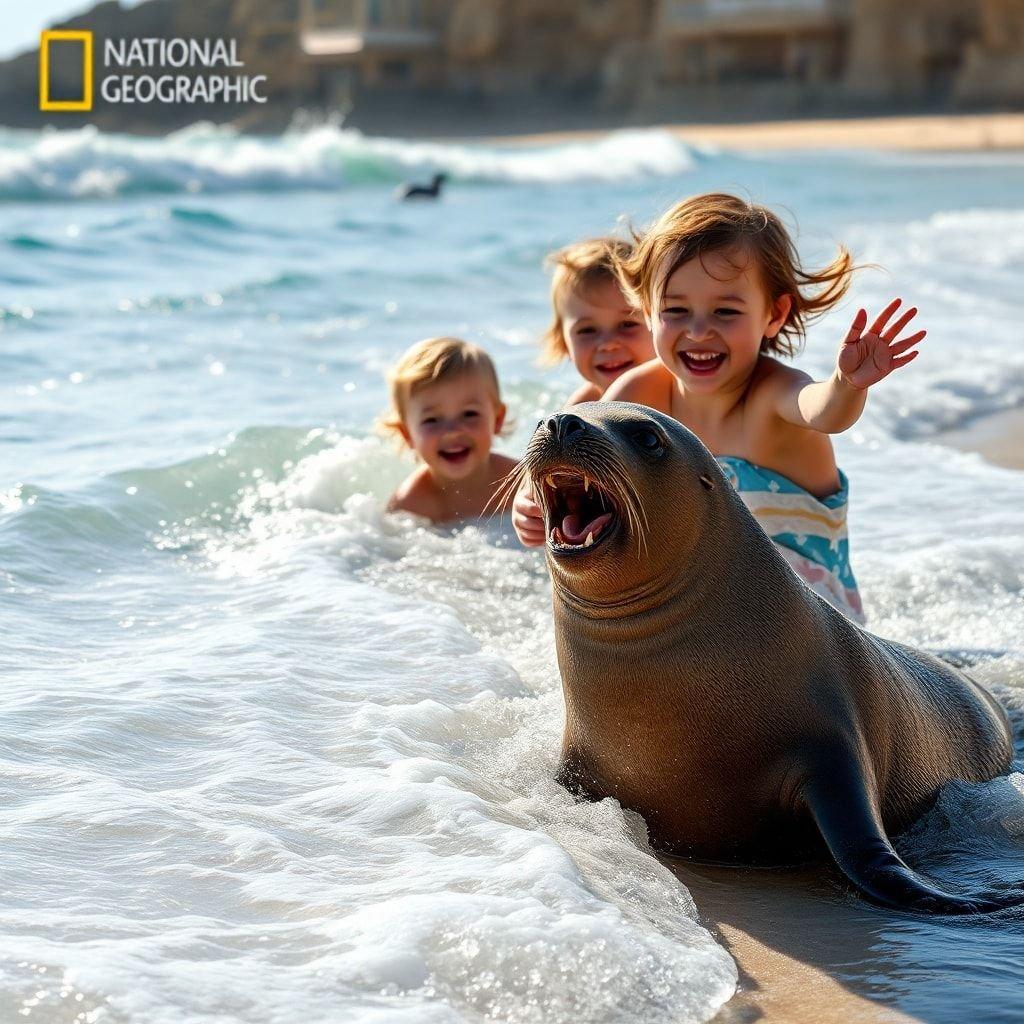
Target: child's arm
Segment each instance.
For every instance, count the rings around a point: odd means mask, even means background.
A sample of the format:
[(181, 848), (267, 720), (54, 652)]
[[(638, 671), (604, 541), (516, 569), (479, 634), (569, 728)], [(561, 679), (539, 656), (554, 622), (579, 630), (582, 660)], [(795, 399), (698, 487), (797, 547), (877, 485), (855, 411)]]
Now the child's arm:
[(436, 497), (432, 492), (429, 476), (422, 466), (407, 478), (390, 497), (385, 510), (390, 513), (403, 512), (423, 517), (436, 522), (439, 512)]
[(898, 336), (918, 312), (913, 306), (888, 327), (888, 322), (902, 302), (897, 297), (883, 310), (866, 334), (867, 312), (859, 309), (839, 352), (836, 368), (828, 380), (816, 382), (799, 373), (781, 375), (776, 397), (776, 412), (782, 419), (799, 426), (825, 433), (840, 433), (858, 421), (866, 402), (867, 389), (915, 358), (919, 352), (914, 348), (926, 335), (923, 329), (903, 338)]

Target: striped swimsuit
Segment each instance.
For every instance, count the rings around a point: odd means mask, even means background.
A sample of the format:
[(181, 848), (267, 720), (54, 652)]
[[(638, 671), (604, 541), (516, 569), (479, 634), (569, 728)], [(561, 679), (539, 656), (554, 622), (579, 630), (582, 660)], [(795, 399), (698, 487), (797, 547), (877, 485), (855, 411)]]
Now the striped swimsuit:
[(818, 594), (854, 621), (863, 624), (865, 620), (856, 581), (850, 566), (846, 518), (848, 499), (848, 482), (843, 472), (839, 472), (840, 490), (820, 500), (781, 474), (733, 456), (717, 456), (718, 463), (751, 512), (797, 574)]

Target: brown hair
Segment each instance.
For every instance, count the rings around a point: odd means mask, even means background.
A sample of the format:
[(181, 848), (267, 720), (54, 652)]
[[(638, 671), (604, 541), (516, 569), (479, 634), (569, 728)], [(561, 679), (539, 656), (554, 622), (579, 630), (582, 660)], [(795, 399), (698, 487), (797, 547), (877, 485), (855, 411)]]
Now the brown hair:
[(671, 274), (682, 264), (713, 252), (747, 251), (756, 258), (765, 289), (772, 303), (787, 294), (792, 300), (791, 309), (776, 337), (762, 339), (761, 351), (791, 356), (799, 349), (809, 323), (836, 305), (848, 289), (854, 268), (850, 252), (841, 245), (834, 260), (818, 272), (802, 269), (796, 247), (779, 217), (767, 208), (726, 193), (708, 193), (688, 198), (671, 207), (645, 234), (635, 236), (636, 244), (632, 254), (616, 262), (620, 284), (647, 315), (651, 317)]
[(405, 443), (400, 430), (405, 422), (406, 408), (410, 396), (433, 383), (470, 373), (482, 374), (496, 406), (501, 406), (500, 388), (494, 364), (486, 352), (480, 347), (453, 337), (436, 337), (423, 340), (410, 347), (386, 374), (390, 395), (390, 408), (378, 421), (379, 428), (385, 432), (395, 434)]
[(632, 242), (613, 237), (602, 237), (579, 242), (550, 253), (544, 262), (554, 267), (551, 289), (551, 297), (554, 314), (553, 322), (541, 338), (541, 354), (538, 361), (541, 365), (553, 365), (568, 357), (569, 351), (564, 335), (560, 305), (566, 293), (582, 294), (591, 288), (609, 281), (619, 284), (617, 266), (633, 254)]

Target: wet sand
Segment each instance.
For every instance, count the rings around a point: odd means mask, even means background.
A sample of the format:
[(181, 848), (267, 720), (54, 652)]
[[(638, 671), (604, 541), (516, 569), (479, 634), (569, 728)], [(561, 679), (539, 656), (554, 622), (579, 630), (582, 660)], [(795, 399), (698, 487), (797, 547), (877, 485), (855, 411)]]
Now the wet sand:
[[(671, 132), (687, 142), (741, 149), (777, 150), (840, 149), (906, 151), (991, 151), (1024, 150), (1024, 113), (992, 113), (988, 114), (932, 115), (785, 121), (732, 124), (666, 124), (649, 126)], [(492, 142), (523, 144), (552, 144), (590, 139), (606, 134), (608, 129), (542, 133), (503, 137)]]
[(880, 994), (879, 976), (885, 965), (876, 961), (880, 933), (887, 923), (887, 913), (843, 893), (827, 868), (764, 870), (719, 868), (662, 858), (693, 895), (703, 922), (729, 951), (741, 971), (737, 992), (711, 1024), (901, 1024), (923, 1020), (894, 1008), (892, 994)]
[[(1017, 911), (968, 919), (906, 914), (871, 905), (849, 890), (834, 868), (826, 865), (774, 870), (715, 867), (662, 858), (693, 895), (702, 921), (736, 960), (741, 975), (737, 991), (711, 1024), (961, 1024), (967, 1020), (985, 1024), (1024, 1019), (1024, 962), (1020, 957), (1024, 923)], [(939, 882), (947, 889), (957, 891), (955, 884)]]
[(978, 452), (991, 463), (1013, 469), (1024, 470), (1024, 409), (1012, 409), (977, 419), (958, 429), (937, 437), (938, 442), (961, 450)]

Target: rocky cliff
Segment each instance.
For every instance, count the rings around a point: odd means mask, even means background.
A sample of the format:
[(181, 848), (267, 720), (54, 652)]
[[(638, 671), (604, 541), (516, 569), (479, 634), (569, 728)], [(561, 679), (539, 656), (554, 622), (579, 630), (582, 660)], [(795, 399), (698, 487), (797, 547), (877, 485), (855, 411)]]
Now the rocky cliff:
[[(97, 95), (92, 113), (43, 113), (38, 110), (38, 53), (33, 50), (0, 64), (0, 124), (29, 127), (96, 125), (105, 129), (159, 134), (200, 120), (233, 123), (245, 129), (278, 130), (302, 107), (321, 113), (336, 104), (343, 81), (346, 112), (354, 99), (350, 122), (370, 131), (456, 131), (461, 127), (492, 132), (514, 124), (517, 131), (577, 125), (607, 109), (618, 124), (635, 118), (673, 120), (685, 106), (686, 118), (778, 116), (803, 109), (799, 98), (816, 100), (816, 115), (858, 107), (907, 109), (1024, 105), (1024, 0), (849, 0), (841, 73), (817, 84), (779, 79), (790, 92), (790, 109), (751, 105), (759, 94), (771, 99), (773, 83), (760, 78), (756, 86), (739, 78), (713, 95), (690, 90), (682, 106), (671, 85), (653, 108), (642, 99), (658, 74), (660, 0), (422, 0), (420, 17), (437, 41), (403, 83), (387, 80), (388, 61), (402, 67), (412, 58), (359, 53), (348, 66), (307, 60), (299, 45), (300, 0), (150, 0), (124, 9), (117, 0), (106, 0), (56, 28), (91, 29), (98, 38), (234, 38), (247, 75), (266, 75), (269, 103), (111, 104)], [(72, 61), (54, 61), (51, 77), (53, 93), (73, 96), (81, 87)]]

